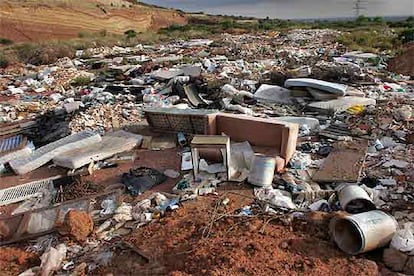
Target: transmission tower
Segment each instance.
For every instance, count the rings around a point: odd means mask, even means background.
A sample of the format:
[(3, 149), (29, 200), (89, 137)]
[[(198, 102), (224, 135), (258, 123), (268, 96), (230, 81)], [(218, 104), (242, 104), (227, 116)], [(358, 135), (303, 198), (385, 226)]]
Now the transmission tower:
[(355, 16), (358, 17), (361, 15), (362, 15), (362, 11), (367, 10), (367, 9), (366, 5), (369, 3), (365, 0), (355, 0), (353, 9), (355, 10)]

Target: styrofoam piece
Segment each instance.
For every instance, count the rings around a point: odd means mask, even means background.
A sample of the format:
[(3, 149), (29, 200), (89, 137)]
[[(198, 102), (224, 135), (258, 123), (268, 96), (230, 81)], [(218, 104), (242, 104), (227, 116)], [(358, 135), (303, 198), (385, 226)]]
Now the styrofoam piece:
[(110, 133), (103, 137), (101, 142), (92, 145), (86, 148), (77, 149), (55, 157), (53, 159), (54, 164), (64, 167), (72, 169), (76, 169), (88, 164), (94, 161), (99, 161), (110, 157), (118, 153), (130, 150), (141, 143), (143, 138), (142, 136), (124, 131), (115, 131), (117, 132)]
[(10, 161), (10, 165), (14, 171), (18, 174), (24, 174), (34, 170), (40, 167), (48, 162), (54, 158), (54, 157), (69, 151), (90, 146), (101, 141), (102, 139), (100, 135), (90, 131), (81, 131), (83, 132), (76, 133), (44, 146), (34, 151), (30, 156), (26, 157), (18, 158), (14, 160)]
[(5, 164), (13, 160), (21, 158), (25, 158), (32, 154), (33, 150), (31, 147), (27, 146), (22, 149), (8, 153), (0, 157), (0, 164)]
[(346, 92), (347, 88), (347, 86), (345, 85), (336, 83), (328, 82), (320, 80), (308, 78), (298, 78), (294, 79), (289, 79), (285, 81), (285, 87), (289, 88), (290, 87), (309, 87), (317, 89), (342, 96), (344, 96)]
[(41, 190), (46, 189), (50, 189), (52, 184), (53, 184), (53, 180), (60, 178), (62, 176), (56, 176), (49, 178), (45, 179), (28, 183), (13, 187), (5, 189), (0, 190), (0, 206), (2, 206), (22, 201), (33, 197), (37, 195)]

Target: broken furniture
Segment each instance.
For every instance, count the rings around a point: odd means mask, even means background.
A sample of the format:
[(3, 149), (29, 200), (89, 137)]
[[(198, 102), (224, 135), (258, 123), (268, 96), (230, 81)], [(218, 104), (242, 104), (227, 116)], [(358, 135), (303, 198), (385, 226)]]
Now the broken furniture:
[(230, 166), (229, 161), (230, 163), (230, 138), (226, 136), (214, 135), (215, 136), (205, 135), (196, 135), (191, 142), (191, 151), (192, 155), (193, 169), (194, 179), (197, 179), (198, 173), (199, 175), (200, 158), (199, 154), (201, 149), (217, 149), (221, 151), (223, 157), (223, 161), (226, 170), (227, 180), (230, 180), (230, 175), (229, 170)]
[(248, 141), (253, 147), (255, 152), (265, 154), (263, 155), (277, 157), (277, 171), (281, 171), (289, 161), (295, 151), (299, 128), (298, 124), (282, 122), (272, 119), (266, 119), (237, 114), (229, 114), (207, 110), (185, 110), (161, 108), (155, 109), (146, 109), (146, 117), (148, 122), (151, 127), (158, 131), (173, 132), (183, 132), (189, 134), (220, 135), (223, 133), (230, 137), (231, 141), (238, 142)]
[(245, 115), (219, 113), (207, 116), (214, 118), (209, 120), (210, 124), (208, 130), (208, 134), (211, 135), (224, 134), (230, 137), (231, 141), (236, 142), (241, 142), (248, 141), (252, 146), (255, 152), (270, 156), (276, 157), (276, 167), (277, 171), (281, 171), (284, 168), (291, 158), (295, 151), (299, 128), (297, 124), (281, 122), (271, 119), (267, 119), (252, 117)]
[(214, 120), (214, 118), (205, 115), (217, 113), (217, 110), (185, 110), (174, 108), (145, 108), (144, 112), (149, 125), (153, 128), (158, 131), (169, 132), (181, 132), (189, 134), (208, 134), (208, 128), (210, 124), (209, 120)]

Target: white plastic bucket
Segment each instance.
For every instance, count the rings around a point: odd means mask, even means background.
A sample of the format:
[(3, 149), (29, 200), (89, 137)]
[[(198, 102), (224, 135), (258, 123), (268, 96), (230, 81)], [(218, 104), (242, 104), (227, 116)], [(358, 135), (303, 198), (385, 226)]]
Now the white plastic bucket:
[(274, 173), (276, 165), (276, 159), (272, 157), (268, 157), (260, 154), (255, 154), (252, 162), (250, 171), (248, 177), (248, 182), (253, 185), (261, 187), (266, 186), (271, 186), (273, 181)]
[(387, 245), (393, 237), (397, 229), (398, 224), (393, 217), (379, 210), (376, 210), (367, 212), (338, 218), (333, 218), (332, 224), (333, 238), (340, 249), (349, 254), (355, 255), (379, 248)]

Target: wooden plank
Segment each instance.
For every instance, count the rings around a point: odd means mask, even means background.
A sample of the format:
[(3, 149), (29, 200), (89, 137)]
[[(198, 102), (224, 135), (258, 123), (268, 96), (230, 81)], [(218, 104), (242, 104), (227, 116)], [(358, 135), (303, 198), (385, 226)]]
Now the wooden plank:
[(312, 177), (313, 181), (320, 182), (349, 182), (353, 183), (358, 182), (365, 159), (368, 147), (368, 142), (365, 140), (362, 141), (342, 142), (334, 143), (334, 148), (318, 171)]

